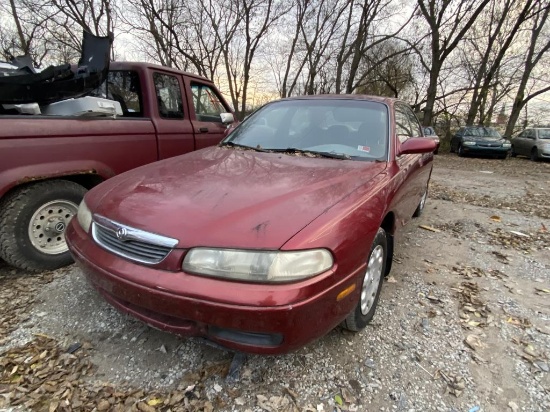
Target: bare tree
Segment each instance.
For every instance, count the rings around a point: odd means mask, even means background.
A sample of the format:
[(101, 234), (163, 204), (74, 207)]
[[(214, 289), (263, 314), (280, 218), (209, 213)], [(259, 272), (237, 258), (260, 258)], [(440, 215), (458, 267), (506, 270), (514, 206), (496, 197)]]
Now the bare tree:
[[(287, 3), (275, 0), (228, 0), (230, 9), (235, 11), (236, 25), (230, 41), (220, 43), (222, 55), (227, 77), (229, 90), (234, 107), (239, 111), (239, 116), (243, 119), (247, 106), (247, 95), (254, 62), (260, 47), (268, 32), (284, 15), (290, 11), (290, 7)], [(212, 27), (219, 39), (223, 38), (219, 27)]]
[[(522, 110), (530, 100), (550, 90), (550, 85), (539, 87), (534, 86), (533, 81), (536, 83), (537, 78), (532, 78), (532, 75), (537, 66), (543, 62), (550, 49), (550, 36), (548, 22), (548, 18), (550, 11), (550, 3), (546, 0), (536, 0), (536, 7), (533, 18), (531, 20), (530, 34), (528, 38), (527, 51), (520, 80), (517, 86), (516, 92), (510, 116), (506, 127), (505, 136), (511, 136), (513, 132)], [(533, 87), (529, 89), (530, 83)]]
[(360, 69), (363, 73), (361, 77), (362, 81), (356, 89), (357, 93), (362, 93), (393, 97), (400, 97), (405, 90), (412, 85), (414, 81), (413, 74), (413, 56), (409, 47), (395, 40), (388, 39), (369, 50), (367, 55), (364, 60), (364, 64)]
[(472, 26), (471, 32), (477, 35), (468, 39), (470, 50), (479, 55), (480, 59), (472, 62), (475, 68), (473, 91), (467, 118), (467, 124), (473, 124), (477, 116), (480, 124), (484, 124), (486, 120), (486, 110), (487, 106), (491, 107), (488, 100), (489, 93), (497, 87), (496, 77), (504, 59), (521, 27), (532, 15), (533, 0), (493, 0), (488, 11), (484, 17), (477, 22), (480, 27)]
[(421, 16), (425, 19), (429, 27), (430, 33), (430, 52), (431, 62), (427, 62), (423, 59), (421, 60), (430, 74), (430, 79), (426, 95), (426, 104), (424, 110), (423, 124), (429, 126), (432, 122), (434, 107), (438, 91), (437, 87), (441, 71), (445, 61), (458, 45), (490, 0), (417, 0)]

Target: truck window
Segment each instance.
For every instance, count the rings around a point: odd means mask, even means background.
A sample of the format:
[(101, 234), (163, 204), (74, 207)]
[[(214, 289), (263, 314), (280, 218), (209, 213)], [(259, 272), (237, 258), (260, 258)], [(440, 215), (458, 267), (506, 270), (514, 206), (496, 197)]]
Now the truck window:
[(191, 83), (191, 89), (193, 97), (193, 102), (197, 120), (212, 122), (221, 122), (220, 114), (229, 111), (222, 105), (221, 101), (213, 89), (207, 85), (196, 83)]
[(153, 77), (158, 105), (159, 115), (163, 118), (180, 119), (184, 118), (182, 97), (179, 82), (176, 76), (160, 73), (153, 73)]
[(143, 117), (142, 104), (142, 97), (140, 85), (140, 81), (138, 73), (134, 71), (110, 71), (106, 81), (90, 95), (114, 100), (120, 103), (124, 117)]

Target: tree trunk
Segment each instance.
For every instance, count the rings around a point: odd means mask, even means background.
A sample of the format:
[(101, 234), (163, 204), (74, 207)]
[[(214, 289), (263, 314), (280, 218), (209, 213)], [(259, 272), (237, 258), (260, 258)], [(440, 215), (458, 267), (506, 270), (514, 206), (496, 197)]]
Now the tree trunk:
[(15, 0), (10, 0), (10, 4), (12, 12), (12, 15), (16, 26), (19, 39), (20, 43), (20, 47), (23, 52), (24, 55), (29, 53), (29, 45), (26, 40), (23, 32), (20, 20), (18, 14), (17, 9), (15, 4)]

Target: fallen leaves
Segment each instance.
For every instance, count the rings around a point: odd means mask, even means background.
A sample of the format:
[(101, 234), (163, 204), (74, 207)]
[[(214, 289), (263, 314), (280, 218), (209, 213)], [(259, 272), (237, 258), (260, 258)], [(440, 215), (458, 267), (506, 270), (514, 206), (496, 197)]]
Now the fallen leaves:
[(202, 384), (181, 386), (171, 392), (159, 393), (153, 392), (148, 394), (143, 390), (128, 388), (117, 388), (110, 384), (89, 379), (95, 369), (88, 357), (89, 344), (83, 343), (77, 353), (69, 353), (62, 348), (56, 340), (44, 335), (37, 335), (34, 340), (21, 347), (10, 349), (0, 358), (0, 399), (4, 399), (5, 406), (20, 406), (33, 410), (45, 410), (49, 412), (66, 411), (129, 411), (154, 412), (160, 410), (169, 410), (173, 412), (200, 411), (211, 412), (216, 409), (218, 398), (208, 401)]
[(476, 335), (470, 334), (471, 335), (467, 335), (464, 341), (465, 344), (473, 350), (475, 351), (479, 351), (487, 347), (487, 345), (481, 341), (480, 337)]
[(510, 316), (509, 316), (506, 321), (509, 324), (525, 329), (530, 328), (533, 326), (529, 319), (525, 318), (521, 318)]
[(29, 317), (29, 308), (34, 302), (39, 291), (44, 285), (51, 282), (54, 278), (53, 274), (49, 272), (36, 275), (23, 275), (16, 270), (12, 270), (9, 274), (0, 274), (0, 306), (2, 309), (0, 312), (0, 347), (5, 343), (8, 335), (19, 326), (22, 321)]
[(550, 208), (546, 205), (550, 204), (550, 198), (547, 190), (540, 193), (530, 193), (530, 196), (514, 197), (510, 196), (504, 199), (490, 196), (473, 193), (469, 193), (442, 185), (434, 181), (430, 183), (430, 198), (484, 207), (493, 209), (510, 210), (517, 211), (529, 215), (533, 215), (545, 218), (550, 218)]
[(489, 243), (495, 245), (502, 246), (506, 249), (515, 249), (526, 253), (530, 253), (537, 250), (542, 250), (550, 248), (550, 234), (546, 231), (537, 231), (528, 233), (512, 230), (507, 231), (499, 227), (492, 231), (488, 232), (489, 238)]
[[(470, 329), (480, 327), (484, 327), (493, 322), (494, 318), (488, 305), (479, 298), (479, 285), (475, 282), (461, 282), (459, 285), (453, 288), (457, 293), (460, 306), (459, 316), (462, 327), (466, 329)], [(484, 276), (480, 269), (478, 270), (468, 271), (469, 276), (473, 276), (469, 273), (473, 273), (476, 276)]]

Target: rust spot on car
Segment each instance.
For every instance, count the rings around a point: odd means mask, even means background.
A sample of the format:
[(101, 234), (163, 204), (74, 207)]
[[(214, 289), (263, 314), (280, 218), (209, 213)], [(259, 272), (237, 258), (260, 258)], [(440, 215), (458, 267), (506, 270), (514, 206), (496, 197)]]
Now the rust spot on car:
[(252, 230), (256, 232), (257, 235), (264, 234), (265, 234), (267, 226), (268, 226), (269, 222), (270, 221), (267, 221), (260, 223), (252, 228)]
[(49, 179), (67, 176), (81, 175), (88, 174), (97, 174), (96, 170), (79, 170), (75, 171), (72, 171), (59, 173), (55, 173), (47, 175), (30, 176), (26, 176), (20, 179), (16, 182), (16, 186), (21, 184), (28, 183), (36, 181), (40, 181)]

